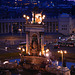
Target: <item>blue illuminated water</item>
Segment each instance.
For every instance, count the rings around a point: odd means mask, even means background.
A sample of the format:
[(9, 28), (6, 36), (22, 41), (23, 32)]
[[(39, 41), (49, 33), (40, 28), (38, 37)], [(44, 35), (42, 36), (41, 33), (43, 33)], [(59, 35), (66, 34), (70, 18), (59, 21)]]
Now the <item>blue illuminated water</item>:
[[(66, 66), (70, 69), (71, 65), (75, 65), (75, 63), (70, 62), (66, 62)], [(11, 59), (11, 60), (8, 61), (11, 62), (15, 62), (15, 60), (16, 60), (19, 65), (19, 63), (20, 59)], [(62, 62), (58, 62), (58, 66), (62, 66)]]
[[(66, 62), (66, 66), (70, 69), (72, 65), (75, 65), (75, 63), (70, 62)], [(61, 66), (62, 66), (62, 62), (59, 62), (58, 65)]]
[(17, 64), (19, 64), (20, 59), (13, 59), (9, 60), (9, 62), (13, 62), (17, 61)]

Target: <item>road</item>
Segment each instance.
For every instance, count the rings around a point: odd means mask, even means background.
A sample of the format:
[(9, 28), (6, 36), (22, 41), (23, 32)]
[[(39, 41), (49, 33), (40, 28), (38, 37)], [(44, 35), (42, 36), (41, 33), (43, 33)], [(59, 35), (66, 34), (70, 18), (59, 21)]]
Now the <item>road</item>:
[[(51, 50), (49, 51), (56, 52), (59, 50), (65, 50), (69, 53), (75, 53), (75, 47), (61, 47), (58, 49), (54, 49), (52, 44), (48, 44), (50, 45), (45, 46), (45, 50), (48, 48)], [(17, 50), (17, 46), (13, 46), (9, 47), (10, 48), (6, 50), (8, 51), (5, 50), (5, 46), (1, 47), (0, 48), (0, 54), (5, 53), (6, 53), (19, 52), (21, 51)]]
[(75, 47), (61, 47), (58, 49), (54, 49), (53, 45), (51, 44), (50, 44), (46, 46), (45, 49), (49, 48), (51, 52), (52, 50), (52, 52), (55, 51), (57, 52), (59, 50), (65, 50), (70, 53), (75, 53)]
[(17, 50), (17, 46), (13, 46), (9, 47), (8, 48), (6, 51), (5, 46), (1, 46), (3, 47), (0, 47), (0, 54), (6, 53), (10, 53), (19, 52), (21, 51)]

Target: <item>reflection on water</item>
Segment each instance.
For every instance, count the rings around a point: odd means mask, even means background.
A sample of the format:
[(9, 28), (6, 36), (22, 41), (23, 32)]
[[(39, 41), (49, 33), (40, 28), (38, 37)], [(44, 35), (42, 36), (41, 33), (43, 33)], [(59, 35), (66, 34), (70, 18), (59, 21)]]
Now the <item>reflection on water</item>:
[(17, 64), (19, 64), (20, 59), (13, 59), (9, 60), (9, 62), (13, 62), (17, 61)]
[[(29, 70), (24, 69), (22, 72), (18, 72), (17, 70), (11, 70), (11, 74), (14, 75), (56, 75), (54, 74), (53, 74), (45, 72), (41, 72), (37, 71)], [(13, 62), (17, 61), (18, 65), (20, 60), (21, 59), (11, 59), (13, 60), (9, 60), (9, 62)]]
[[(29, 70), (24, 70), (21, 72), (15, 71), (11, 71), (11, 74), (14, 75), (55, 75), (53, 74), (42, 72)], [(70, 62), (66, 62), (66, 66), (70, 69), (71, 65), (75, 65), (75, 63)], [(15, 62), (15, 60), (16, 60), (19, 65), (19, 63), (20, 59), (11, 59), (13, 60), (8, 61), (11, 62)], [(59, 62), (58, 65), (61, 66), (62, 66), (62, 62)]]
[[(70, 69), (71, 65), (75, 65), (75, 63), (70, 62), (66, 62), (66, 66)], [(15, 60), (16, 60), (19, 65), (19, 63), (20, 59), (12, 59), (13, 60), (9, 60), (9, 62), (15, 62)], [(58, 65), (61, 66), (62, 66), (62, 62), (58, 62)]]
[[(66, 66), (70, 69), (72, 65), (75, 65), (75, 63), (70, 62), (66, 62)], [(58, 65), (61, 66), (62, 66), (62, 62), (59, 62)]]

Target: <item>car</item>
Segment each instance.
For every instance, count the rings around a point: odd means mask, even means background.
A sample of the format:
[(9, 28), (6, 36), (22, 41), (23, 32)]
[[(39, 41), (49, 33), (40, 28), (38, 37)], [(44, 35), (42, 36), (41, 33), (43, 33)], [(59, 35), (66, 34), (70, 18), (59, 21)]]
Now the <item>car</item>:
[(74, 47), (74, 43), (69, 43), (68, 46), (70, 47)]

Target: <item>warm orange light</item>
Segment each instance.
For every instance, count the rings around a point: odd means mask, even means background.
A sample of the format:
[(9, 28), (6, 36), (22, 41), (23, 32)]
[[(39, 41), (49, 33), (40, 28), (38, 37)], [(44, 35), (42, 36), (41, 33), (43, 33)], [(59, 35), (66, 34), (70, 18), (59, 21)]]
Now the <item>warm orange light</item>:
[(20, 50), (21, 50), (21, 47), (17, 48)]
[[(35, 23), (41, 24), (43, 19), (45, 18), (45, 15), (41, 16), (43, 15), (40, 13), (36, 14), (35, 15)], [(32, 23), (34, 23), (34, 13), (32, 11)]]
[(25, 51), (24, 47), (23, 49), (22, 47), (22, 51)]
[(65, 53), (66, 55), (67, 51), (65, 51), (59, 50), (61, 51), (57, 51), (57, 52), (63, 54), (61, 53)]
[(60, 51), (57, 52), (60, 53)]
[(61, 49), (60, 53), (62, 54), (63, 52)]
[(49, 52), (49, 49), (46, 49), (46, 52)]
[(45, 15), (43, 15), (42, 19), (46, 18), (45, 17)]
[(24, 19), (26, 16), (27, 15), (23, 15)]
[(46, 56), (48, 57), (49, 55), (47, 52)]
[(68, 51), (64, 51), (65, 55), (67, 52)]
[(27, 19), (29, 19), (29, 16), (27, 16)]
[(21, 32), (23, 30), (21, 29), (17, 29)]

